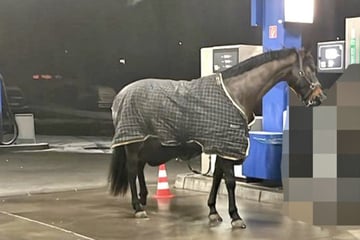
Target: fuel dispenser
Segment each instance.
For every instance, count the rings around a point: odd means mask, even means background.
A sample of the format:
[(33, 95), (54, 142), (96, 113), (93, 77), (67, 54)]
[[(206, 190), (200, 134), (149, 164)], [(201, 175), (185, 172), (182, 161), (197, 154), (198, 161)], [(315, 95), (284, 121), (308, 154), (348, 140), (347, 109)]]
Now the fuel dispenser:
[[(33, 117), (32, 113), (22, 114), (15, 114), (12, 112), (7, 94), (5, 82), (3, 77), (0, 73), (0, 151), (7, 150), (40, 150), (49, 148), (49, 143), (35, 143), (35, 133), (34, 126)], [(31, 116), (31, 120), (29, 124), (29, 116)], [(6, 132), (4, 127), (6, 124)], [(9, 128), (11, 133), (9, 135)]]
[[(260, 45), (236, 44), (238, 45), (231, 45), (219, 46), (207, 47), (201, 48), (200, 54), (201, 56), (201, 76), (207, 76), (221, 71), (231, 67), (249, 58), (263, 53), (263, 47)], [(212, 174), (214, 170), (215, 166), (216, 155), (201, 154), (201, 174)], [(235, 165), (234, 172), (236, 177), (244, 177), (242, 173), (242, 165)], [(262, 117), (258, 116), (255, 116), (255, 122), (252, 128), (256, 127), (257, 129), (260, 128)]]
[[(13, 144), (16, 140), (18, 136), (18, 126), (15, 120), (14, 114), (13, 114), (9, 105), (8, 99), (6, 91), (6, 87), (3, 76), (0, 73), (0, 145), (9, 145)], [(6, 141), (4, 141), (3, 120), (5, 116), (7, 117), (13, 130), (13, 135), (10, 140)]]

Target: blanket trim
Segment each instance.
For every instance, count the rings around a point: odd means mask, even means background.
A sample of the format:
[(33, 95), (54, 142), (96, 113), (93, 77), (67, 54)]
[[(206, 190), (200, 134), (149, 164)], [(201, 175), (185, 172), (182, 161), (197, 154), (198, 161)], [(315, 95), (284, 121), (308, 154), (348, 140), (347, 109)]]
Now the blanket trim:
[(244, 107), (242, 105), (238, 105), (235, 101), (231, 96), (227, 90), (224, 84), (223, 77), (222, 79), (222, 74), (220, 73), (218, 73), (216, 77), (216, 80), (220, 82), (223, 90), (228, 98), (229, 98), (232, 103), (241, 113), (246, 121), (247, 124), (248, 122), (248, 120), (244, 110)]
[[(139, 142), (143, 142), (147, 140), (147, 139), (151, 137), (158, 138), (158, 136), (154, 135), (148, 135), (143, 138), (135, 140), (125, 142), (114, 144), (111, 147), (111, 149), (122, 146), (126, 146), (126, 145)], [(199, 142), (195, 140), (189, 140), (185, 143), (195, 143), (199, 145), (202, 149), (202, 151), (201, 152), (209, 155), (213, 155), (211, 154), (209, 154), (204, 151), (204, 146)], [(213, 154), (219, 156), (226, 159), (231, 160), (237, 161), (238, 160), (243, 160), (241, 159), (240, 159), (223, 155), (219, 154)], [(245, 154), (244, 159), (248, 156), (249, 152), (250, 145), (250, 141), (249, 138), (247, 138), (248, 142), (248, 146)], [(178, 146), (181, 144), (166, 144), (160, 141), (161, 145), (165, 147), (168, 146)]]

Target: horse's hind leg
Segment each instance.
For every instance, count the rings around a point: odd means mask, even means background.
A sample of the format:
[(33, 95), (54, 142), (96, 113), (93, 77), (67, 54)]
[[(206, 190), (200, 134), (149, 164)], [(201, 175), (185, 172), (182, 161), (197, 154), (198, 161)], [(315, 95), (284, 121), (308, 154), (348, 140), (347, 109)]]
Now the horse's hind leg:
[(213, 180), (211, 189), (208, 200), (208, 206), (210, 210), (209, 217), (208, 215), (211, 224), (221, 222), (222, 220), (221, 216), (218, 213), (216, 209), (216, 200), (219, 187), (223, 176), (223, 172), (219, 162), (217, 158), (215, 165), (215, 168), (213, 176)]
[(137, 195), (137, 190), (136, 181), (138, 173), (138, 167), (140, 160), (138, 154), (140, 146), (139, 143), (135, 143), (126, 146), (126, 153), (128, 161), (127, 162), (128, 175), (129, 183), (131, 191), (131, 198), (132, 206), (135, 211), (135, 217), (140, 218), (145, 218), (148, 216), (147, 215), (143, 208)]
[(141, 162), (140, 161), (138, 168), (138, 177), (140, 190), (139, 195), (140, 199), (140, 203), (144, 206), (145, 206), (147, 202), (147, 198), (148, 192), (145, 179), (144, 171), (145, 163)]
[(234, 228), (246, 228), (246, 226), (244, 222), (239, 215), (238, 212), (236, 205), (235, 192), (236, 183), (235, 179), (234, 168), (234, 161), (230, 160), (222, 159), (221, 157), (221, 163), (224, 174), (225, 182), (228, 194), (229, 208), (229, 214), (232, 220), (232, 223), (231, 223)]

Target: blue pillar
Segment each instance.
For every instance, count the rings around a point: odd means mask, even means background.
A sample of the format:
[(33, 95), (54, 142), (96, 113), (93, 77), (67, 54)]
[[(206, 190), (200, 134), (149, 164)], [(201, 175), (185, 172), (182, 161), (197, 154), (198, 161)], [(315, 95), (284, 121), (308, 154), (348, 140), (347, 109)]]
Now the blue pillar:
[[(284, 48), (301, 48), (301, 32), (297, 29), (292, 29), (288, 26), (285, 25), (284, 18), (284, 0), (252, 0), (252, 8), (251, 6), (252, 14), (252, 26), (261, 26), (263, 33), (263, 45), (264, 51), (276, 50)], [(263, 108), (262, 112), (263, 118), (263, 131), (282, 132), (283, 130), (283, 111), (287, 109), (289, 94), (287, 83), (281, 82), (272, 88), (263, 98)]]
[[(249, 155), (243, 165), (243, 175), (249, 177), (273, 180), (277, 181), (281, 179), (282, 141), (278, 141), (283, 139), (283, 112), (288, 109), (289, 99), (289, 90), (286, 82), (280, 82), (269, 91), (263, 98), (262, 110), (263, 120), (263, 132), (250, 132), (250, 150)], [(292, 29), (284, 24), (284, 0), (252, 0), (252, 25), (261, 26), (263, 34), (263, 45), (264, 51), (277, 50), (284, 48), (297, 48), (301, 47), (301, 33), (297, 29)], [(257, 139), (266, 139), (262, 143)]]
[(3, 132), (2, 117), (2, 83), (1, 74), (0, 76), (0, 142), (4, 141), (3, 140)]

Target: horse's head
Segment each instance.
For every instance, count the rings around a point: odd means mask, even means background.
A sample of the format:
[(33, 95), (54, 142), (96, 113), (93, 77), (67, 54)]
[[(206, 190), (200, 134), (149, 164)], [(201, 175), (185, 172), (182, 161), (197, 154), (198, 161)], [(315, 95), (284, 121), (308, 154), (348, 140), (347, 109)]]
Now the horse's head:
[(314, 59), (310, 53), (304, 50), (299, 50), (297, 53), (297, 61), (296, 61), (288, 75), (285, 77), (290, 87), (301, 99), (305, 106), (309, 107), (312, 106), (317, 106), (321, 104), (326, 98), (321, 85), (319, 81), (316, 76), (316, 67), (314, 61)]

